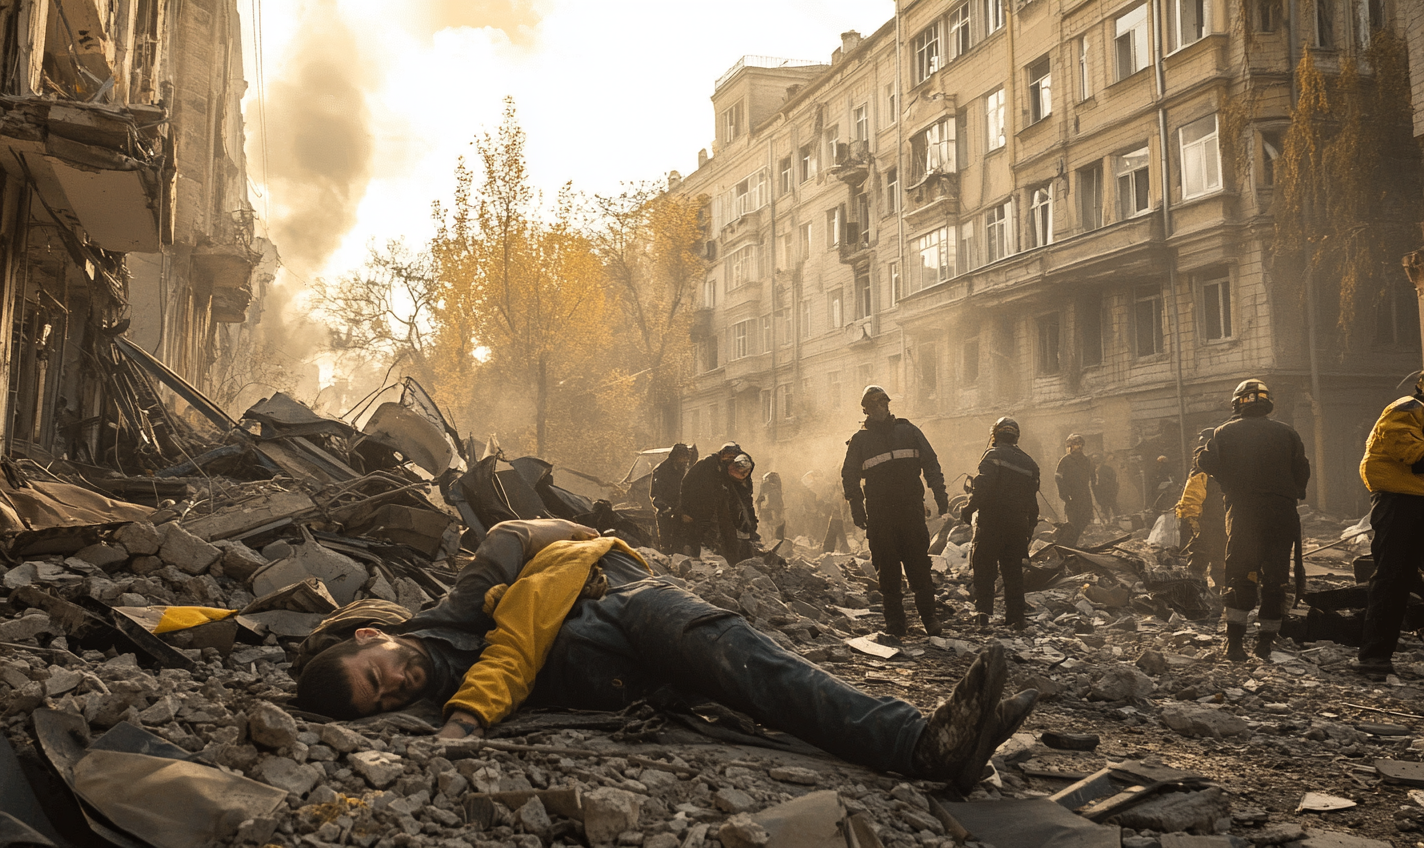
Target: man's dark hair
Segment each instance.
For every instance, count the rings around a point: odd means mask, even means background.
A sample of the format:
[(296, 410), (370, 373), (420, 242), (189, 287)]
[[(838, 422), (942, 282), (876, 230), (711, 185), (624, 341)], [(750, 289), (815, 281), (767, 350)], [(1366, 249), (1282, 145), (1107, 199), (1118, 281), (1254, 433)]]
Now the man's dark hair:
[(364, 647), (353, 638), (335, 644), (315, 656), (307, 663), (298, 680), (296, 705), (301, 709), (321, 714), (337, 720), (349, 720), (362, 717), (353, 702), (353, 691), (344, 660), (357, 654)]

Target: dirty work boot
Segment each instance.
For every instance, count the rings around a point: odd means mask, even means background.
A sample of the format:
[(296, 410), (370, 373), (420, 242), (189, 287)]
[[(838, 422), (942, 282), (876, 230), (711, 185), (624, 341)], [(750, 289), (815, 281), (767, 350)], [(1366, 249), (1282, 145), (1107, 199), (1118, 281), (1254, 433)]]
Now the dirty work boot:
[(921, 612), (921, 618), (927, 636), (940, 636), (943, 632), (943, 627), (939, 621), (934, 610), (931, 609), (927, 612)]
[(1273, 643), (1279, 630), (1280, 622), (1261, 622), (1256, 645), (1253, 652), (1256, 657), (1268, 660), (1271, 655)]
[(912, 758), (912, 767), (917, 775), (931, 779), (958, 781), (968, 761), (977, 755), (982, 738), (992, 733), (1000, 694), (1008, 678), (1007, 653), (1002, 644), (994, 643), (980, 654), (946, 700), (940, 703), (930, 717), (916, 745)]
[(1244, 662), (1249, 658), (1243, 646), (1243, 642), (1247, 625), (1243, 622), (1227, 622), (1226, 626), (1227, 642), (1225, 657), (1230, 662)]
[(1391, 660), (1387, 658), (1360, 658), (1349, 664), (1350, 670), (1373, 681), (1384, 681), (1388, 675), (1395, 673)]
[(906, 615), (900, 603), (884, 600), (885, 633), (900, 638), (906, 637), (907, 631)]
[(990, 614), (988, 613), (981, 612), (975, 614), (973, 621), (974, 625), (981, 628), (988, 627), (990, 622)]
[(985, 767), (996, 749), (1016, 733), (1032, 710), (1039, 696), (1038, 689), (1025, 689), (1010, 698), (1000, 701), (995, 708), (993, 717), (977, 744), (973, 755), (966, 759), (960, 772), (952, 781), (954, 788), (962, 795), (967, 795), (982, 778)]

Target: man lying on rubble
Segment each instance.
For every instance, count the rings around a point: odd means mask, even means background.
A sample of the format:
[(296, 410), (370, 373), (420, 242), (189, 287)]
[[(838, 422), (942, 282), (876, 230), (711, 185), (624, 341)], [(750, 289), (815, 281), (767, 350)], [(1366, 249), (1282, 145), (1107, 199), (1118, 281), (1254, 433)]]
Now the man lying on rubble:
[(740, 615), (714, 606), (667, 579), (653, 577), (644, 560), (622, 542), (566, 520), (508, 521), (495, 526), (447, 596), (402, 624), (357, 628), (352, 638), (321, 651), (302, 666), (298, 684), (298, 706), (341, 720), (402, 709), (425, 697), (444, 704), (442, 738), (478, 737), (523, 705), (613, 711), (645, 698), (662, 704), (715, 701), (855, 764), (949, 783), (966, 793), (977, 783), (991, 753), (1023, 723), (1038, 695), (1034, 689), (1000, 701), (1007, 678), (1006, 651), (996, 643), (980, 655), (949, 696), (928, 718), (906, 701), (866, 694), (753, 629)]

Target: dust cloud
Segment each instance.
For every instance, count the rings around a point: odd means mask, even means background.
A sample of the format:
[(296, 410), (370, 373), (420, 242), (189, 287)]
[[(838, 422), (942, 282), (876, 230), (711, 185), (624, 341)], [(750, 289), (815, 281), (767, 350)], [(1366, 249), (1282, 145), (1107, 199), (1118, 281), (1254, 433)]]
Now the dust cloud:
[(422, 3), (413, 3), (406, 19), (412, 30), (422, 35), (432, 35), (440, 30), (455, 28), (493, 29), (502, 31), (514, 46), (527, 47), (533, 43), (542, 16), (530, 0), (427, 0)]

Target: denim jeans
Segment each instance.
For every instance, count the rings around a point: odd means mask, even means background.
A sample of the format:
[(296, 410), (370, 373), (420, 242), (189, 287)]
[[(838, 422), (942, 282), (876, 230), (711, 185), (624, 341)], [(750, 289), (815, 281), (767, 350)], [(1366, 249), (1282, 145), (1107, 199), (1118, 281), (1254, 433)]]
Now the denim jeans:
[(667, 580), (654, 578), (613, 586), (603, 599), (580, 601), (568, 616), (540, 672), (529, 705), (613, 711), (668, 687), (710, 700), (743, 713), (767, 727), (784, 731), (847, 761), (880, 770), (910, 774), (912, 753), (927, 721), (914, 706), (896, 698), (871, 696), (792, 652), (749, 626), (741, 616), (714, 606)]

